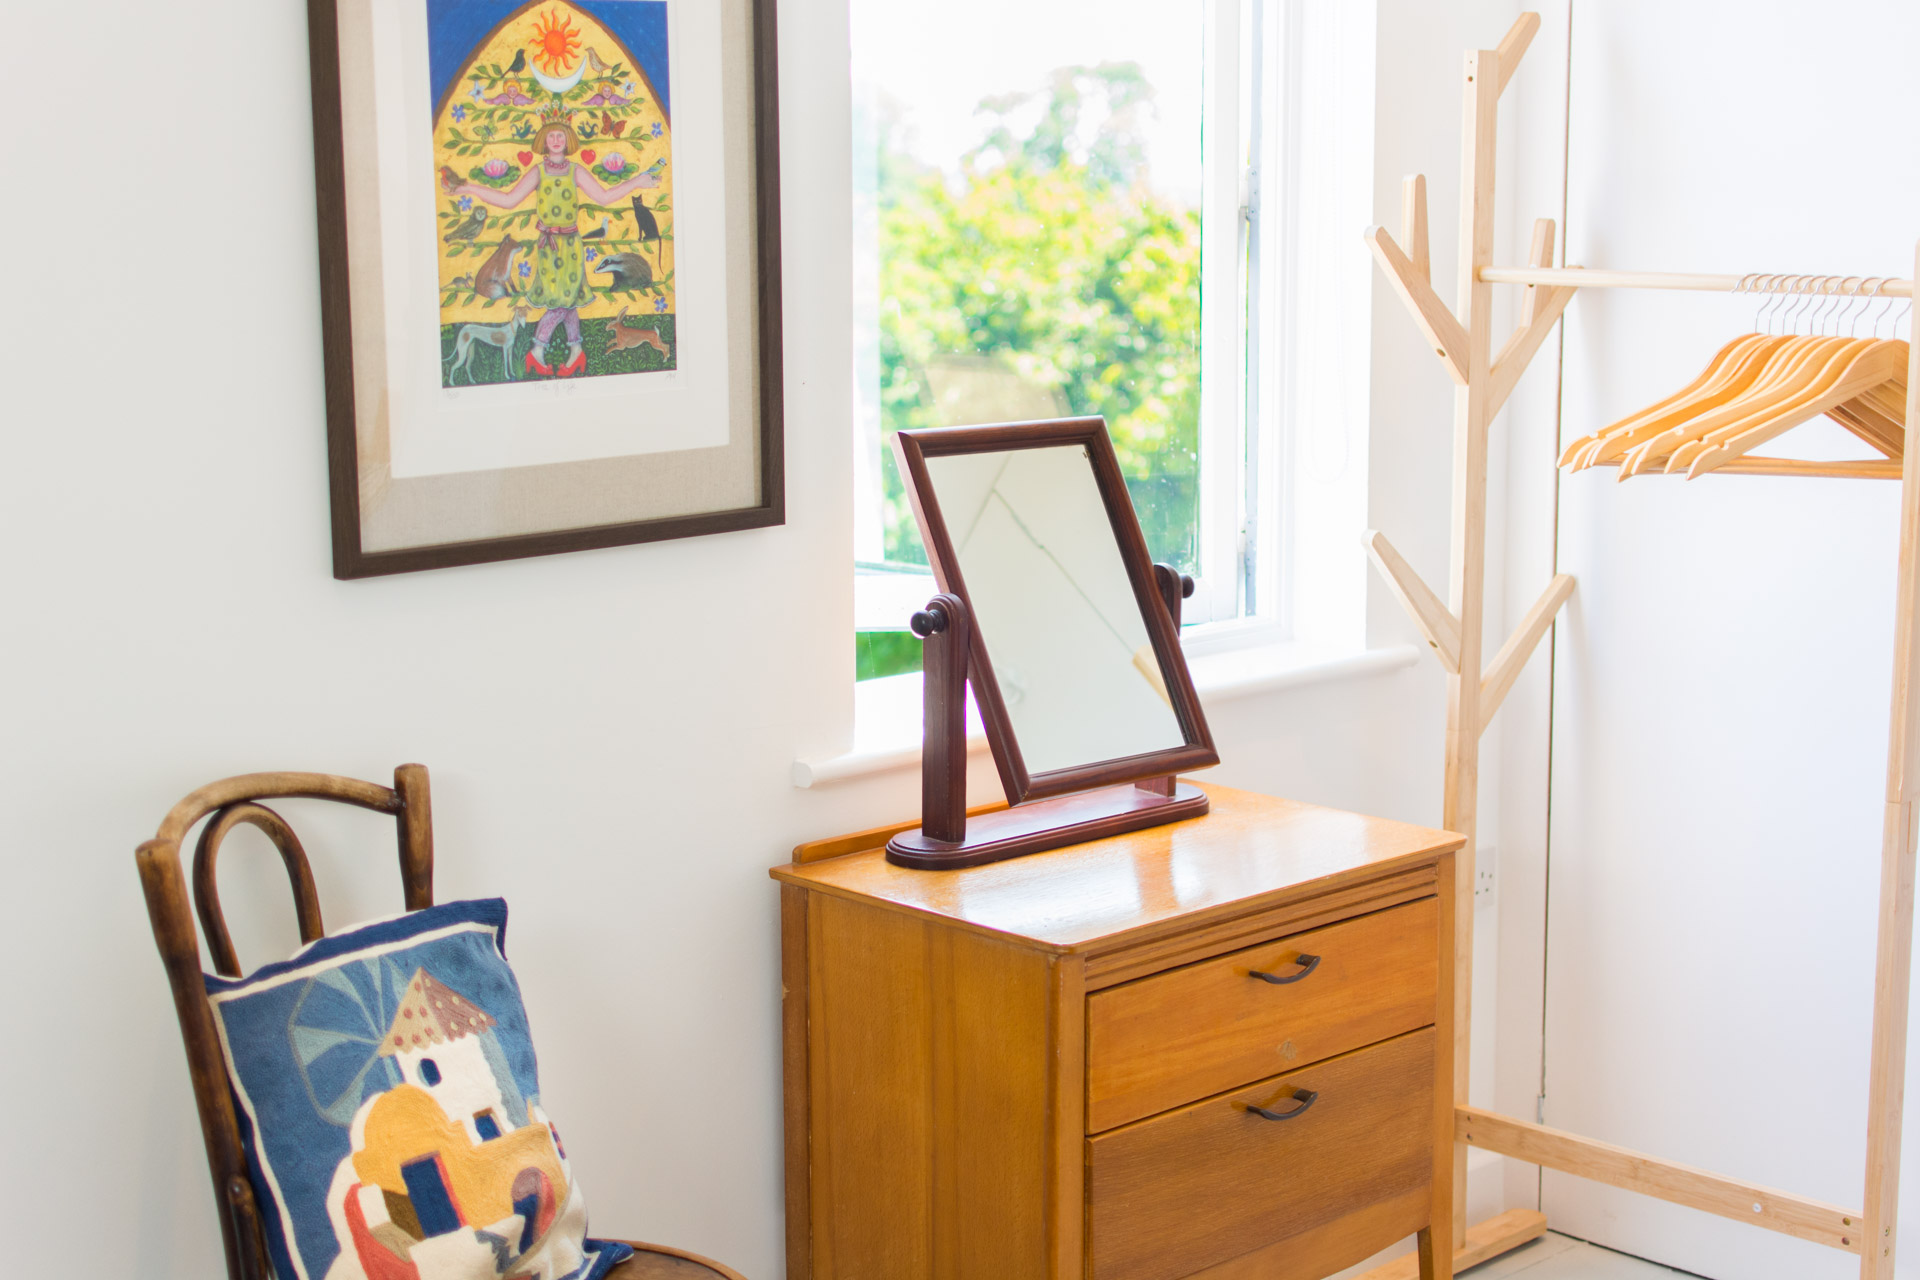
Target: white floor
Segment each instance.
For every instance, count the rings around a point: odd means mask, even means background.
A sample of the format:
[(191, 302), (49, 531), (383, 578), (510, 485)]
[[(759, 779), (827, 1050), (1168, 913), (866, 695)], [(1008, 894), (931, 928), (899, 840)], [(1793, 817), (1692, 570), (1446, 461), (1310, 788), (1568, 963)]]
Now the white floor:
[(1670, 1280), (1690, 1274), (1681, 1272), (1549, 1232), (1544, 1238), (1461, 1274), (1462, 1280), (1504, 1280), (1508, 1277), (1521, 1277), (1525, 1280)]

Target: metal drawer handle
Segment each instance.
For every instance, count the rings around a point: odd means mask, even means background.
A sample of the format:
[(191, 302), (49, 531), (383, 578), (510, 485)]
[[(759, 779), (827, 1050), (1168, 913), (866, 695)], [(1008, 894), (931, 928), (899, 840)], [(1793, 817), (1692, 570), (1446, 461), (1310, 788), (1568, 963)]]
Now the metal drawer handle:
[(1281, 1121), (1293, 1119), (1305, 1113), (1318, 1098), (1317, 1092), (1309, 1090), (1295, 1090), (1292, 1096), (1300, 1105), (1290, 1111), (1278, 1112), (1248, 1103), (1245, 1108), (1249, 1112), (1269, 1121)]
[(1299, 954), (1294, 961), (1302, 966), (1298, 972), (1287, 976), (1281, 976), (1258, 970), (1250, 970), (1250, 977), (1275, 985), (1284, 985), (1298, 982), (1309, 976), (1319, 965), (1322, 957), (1315, 955)]

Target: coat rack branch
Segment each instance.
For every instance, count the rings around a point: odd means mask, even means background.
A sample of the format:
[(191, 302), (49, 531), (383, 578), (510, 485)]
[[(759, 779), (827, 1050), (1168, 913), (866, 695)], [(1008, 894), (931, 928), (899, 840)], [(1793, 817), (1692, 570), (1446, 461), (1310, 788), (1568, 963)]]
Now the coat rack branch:
[(1391, 591), (1410, 615), (1449, 672), (1457, 672), (1459, 667), (1459, 622), (1426, 583), (1381, 532), (1369, 530), (1364, 539), (1369, 555), (1384, 577)]
[[(1524, 298), (1520, 324), (1495, 358), (1490, 373), (1489, 416), (1498, 414), (1542, 343), (1576, 293), (1571, 287), (1530, 286)], [(1543, 218), (1536, 221), (1529, 261), (1539, 267), (1551, 266), (1555, 226), (1553, 220)]]
[[(1540, 218), (1535, 220), (1527, 261), (1532, 267), (1551, 268), (1556, 226), (1551, 218)], [(1532, 326), (1539, 315), (1541, 302), (1555, 291), (1552, 286), (1529, 286), (1523, 300), (1521, 326), (1523, 330)]]
[(1547, 335), (1557, 323), (1577, 291), (1570, 288), (1547, 289), (1544, 300), (1536, 296), (1530, 300), (1538, 303), (1536, 314), (1515, 333), (1494, 363), (1490, 372), (1489, 415), (1498, 414)]
[(1484, 727), (1494, 716), (1522, 670), (1576, 585), (1572, 575), (1557, 574), (1488, 667), (1483, 677), (1480, 699)]
[(1499, 60), (1498, 92), (1503, 92), (1542, 24), (1538, 13), (1526, 12), (1517, 19), (1497, 48)]
[(1467, 380), (1466, 363), (1467, 333), (1433, 288), (1428, 277), (1429, 268), (1424, 261), (1418, 266), (1401, 249), (1384, 228), (1372, 228), (1367, 237), (1389, 280), (1411, 312), (1417, 325), (1442, 359), (1455, 382), (1464, 386)]
[(1403, 180), (1402, 238), (1412, 271), (1421, 279), (1431, 284), (1430, 246), (1425, 177), (1421, 175), (1410, 175)]

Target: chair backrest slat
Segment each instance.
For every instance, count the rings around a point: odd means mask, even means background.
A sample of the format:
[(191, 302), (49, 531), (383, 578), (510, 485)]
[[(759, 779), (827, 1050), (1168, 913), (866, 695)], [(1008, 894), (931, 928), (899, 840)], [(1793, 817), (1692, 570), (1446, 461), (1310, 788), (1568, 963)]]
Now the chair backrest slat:
[[(154, 838), (141, 844), (135, 853), (155, 938), (174, 998), (203, 1131), (230, 1280), (266, 1280), (270, 1273), (259, 1214), (249, 1183), (232, 1096), (211, 1005), (206, 996), (194, 918), (197, 909), (216, 971), (235, 978), (241, 973), (219, 902), (216, 877), (218, 847), (235, 826), (252, 825), (263, 831), (279, 851), (290, 876), (303, 943), (325, 935), (310, 865), (297, 837), (281, 815), (257, 801), (282, 798), (331, 799), (395, 816), (405, 907), (411, 912), (432, 905), (433, 855), (429, 774), (423, 765), (405, 764), (395, 769), (395, 788), (340, 776), (314, 773), (258, 773), (226, 779), (195, 790), (172, 808)], [(196, 847), (191, 896), (181, 860), (181, 844), (194, 824), (213, 814)]]
[(244, 801), (221, 807), (204, 827), (194, 854), (192, 877), (194, 902), (216, 973), (236, 979), (242, 972), (219, 902), (217, 880), (217, 854), (225, 838), (236, 827), (249, 824), (264, 832), (279, 852), (290, 879), (301, 943), (316, 942), (325, 932), (311, 866), (296, 834), (281, 815), (258, 802)]

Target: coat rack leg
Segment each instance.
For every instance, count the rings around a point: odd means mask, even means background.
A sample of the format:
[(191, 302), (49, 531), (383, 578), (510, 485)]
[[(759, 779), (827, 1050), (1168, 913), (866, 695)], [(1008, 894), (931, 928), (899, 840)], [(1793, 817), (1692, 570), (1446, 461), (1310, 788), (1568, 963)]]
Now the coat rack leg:
[[(1458, 863), (1461, 884), (1474, 884), (1479, 748), (1482, 726), (1479, 672), (1482, 668), (1485, 565), (1485, 513), (1487, 477), (1491, 286), (1478, 279), (1478, 270), (1492, 261), (1499, 56), (1491, 50), (1469, 52), (1465, 64), (1460, 272), (1456, 310), (1467, 326), (1466, 383), (1455, 388), (1451, 611), (1461, 625), (1457, 671), (1449, 675), (1443, 825), (1468, 837)], [(1469, 1085), (1473, 930), (1473, 894), (1458, 895), (1455, 937), (1454, 1081), (1456, 1104), (1466, 1105)], [(1456, 1144), (1454, 1166), (1454, 1238), (1466, 1237), (1466, 1145)]]
[[(1864, 1206), (1866, 1237), (1861, 1270), (1862, 1280), (1893, 1280), (1897, 1245), (1896, 1232), (1915, 886), (1916, 809), (1920, 790), (1920, 642), (1916, 612), (1920, 610), (1920, 450), (1907, 450), (1904, 457), (1887, 801), (1883, 831)], [(1909, 350), (1907, 422), (1920, 422), (1920, 343)], [(1920, 246), (1916, 247), (1916, 271), (1920, 273)]]
[[(1490, 353), (1491, 286), (1479, 273), (1491, 267), (1494, 227), (1495, 152), (1498, 98), (1539, 26), (1539, 16), (1527, 12), (1516, 21), (1498, 50), (1469, 52), (1464, 70), (1461, 220), (1457, 304), (1451, 313), (1438, 301), (1415, 260), (1406, 258), (1382, 231), (1368, 232), (1376, 257), (1455, 380), (1450, 605), (1410, 604), (1430, 638), (1457, 625), (1457, 642), (1449, 665), (1442, 825), (1467, 837), (1456, 858), (1458, 884), (1474, 883), (1480, 736), (1508, 681), (1504, 665), (1483, 694), (1487, 468), (1489, 424), (1569, 294), (1540, 299), (1529, 319), (1539, 332), (1522, 327), (1505, 368), (1497, 371)], [(1452, 1221), (1422, 1237), (1418, 1253), (1368, 1271), (1363, 1280), (1401, 1280), (1445, 1276), (1501, 1255), (1545, 1233), (1546, 1217), (1533, 1209), (1515, 1209), (1468, 1229), (1465, 1215), (1467, 1146), (1457, 1141), (1451, 1153)], [(1456, 1108), (1465, 1107), (1469, 1094), (1474, 896), (1468, 891), (1457, 894), (1453, 933), (1452, 1089)], [(1421, 239), (1423, 188), (1416, 182), (1406, 189), (1403, 235), (1414, 245)], [(1407, 586), (1389, 563), (1380, 561), (1399, 588)], [(1568, 584), (1548, 590), (1562, 598)]]
[[(1871, 1063), (1864, 1221), (1866, 1250), (1861, 1267), (1862, 1280), (1894, 1280), (1898, 1194), (1914, 896), (1915, 803), (1887, 804), (1883, 845)], [(1904, 615), (1900, 627), (1911, 625)]]

